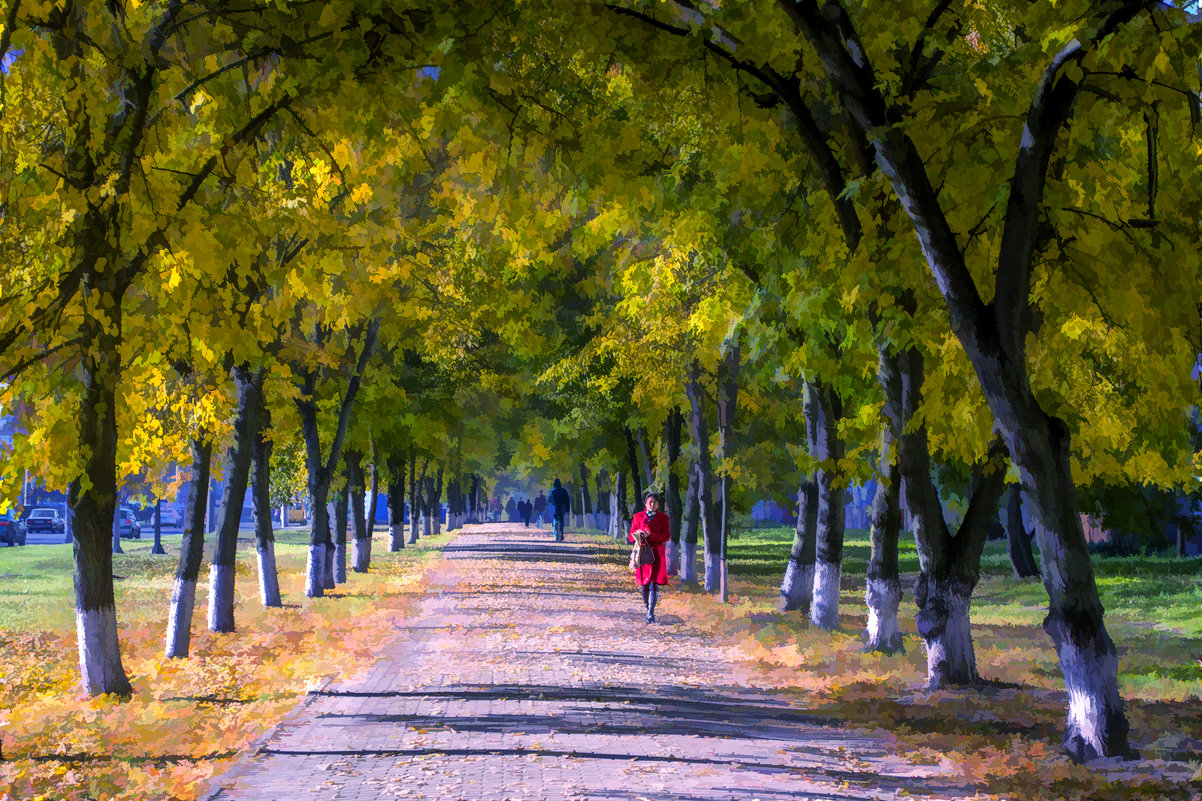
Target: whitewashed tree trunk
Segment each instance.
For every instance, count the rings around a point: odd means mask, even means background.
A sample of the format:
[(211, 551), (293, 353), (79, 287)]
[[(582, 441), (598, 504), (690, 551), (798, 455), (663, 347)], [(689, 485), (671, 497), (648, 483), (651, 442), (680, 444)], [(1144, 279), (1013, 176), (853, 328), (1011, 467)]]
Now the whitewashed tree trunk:
[(866, 587), (866, 601), (868, 610), (867, 631), (867, 650), (888, 653), (904, 652), (903, 636), (898, 623), (898, 611), (901, 595), (900, 582), (877, 579), (868, 579)]
[(214, 565), (209, 568), (208, 623), (209, 631), (230, 633), (235, 630), (232, 599), (234, 595), (235, 569), (233, 565)]
[(336, 589), (335, 567), (336, 547), (327, 543), (324, 555), (324, 571), (323, 575), (324, 589)]
[(336, 542), (333, 551), (333, 566), (334, 584), (344, 584), (347, 580), (347, 552), (345, 543), (340, 543)]
[(326, 545), (322, 544), (311, 544), (309, 548), (306, 575), (306, 596), (311, 598), (322, 597), (327, 584), (325, 575), (326, 561)]
[(835, 630), (838, 626), (838, 616), (840, 596), (841, 563), (832, 563), (820, 560), (815, 563), (811, 620), (812, 625), (828, 630)]
[(427, 512), (422, 519), (422, 535), (425, 537), (430, 537), (433, 535), (434, 525), (433, 514)]
[(365, 573), (369, 571), (370, 553), (370, 547), (371, 543), (370, 539), (354, 539), (352, 549), (352, 559), (355, 572)]
[(680, 545), (676, 542), (669, 541), (666, 545), (666, 553), (668, 564), (668, 575), (678, 575), (680, 568)]
[(927, 650), (928, 679), (927, 686), (932, 689), (948, 686), (973, 684), (979, 681), (971, 632), (970, 619), (971, 589), (958, 582), (939, 582), (929, 581), (919, 589), (921, 604), (916, 626)]
[(120, 655), (117, 620), (114, 607), (85, 611), (77, 610), (77, 636), (82, 690), (89, 695), (97, 695), (108, 692), (115, 686), (124, 685), (128, 688), (128, 683)]
[(190, 628), (195, 606), (196, 582), (178, 578), (175, 582), (172, 600), (170, 606), (165, 648), (165, 657), (170, 658), (185, 658), (189, 655), (190, 645)]
[(685, 542), (683, 545), (683, 557), (681, 563), (681, 581), (686, 584), (693, 585), (697, 583), (697, 544)]
[(704, 554), (705, 572), (704, 579), (705, 583), (704, 586), (707, 591), (714, 592), (718, 591), (721, 585), (721, 565), (720, 554), (716, 552), (711, 551)]
[(780, 590), (780, 599), (777, 606), (780, 611), (799, 611), (803, 614), (808, 615), (812, 607), (814, 584), (814, 564), (790, 559), (787, 565), (786, 572)]
[(261, 602), (266, 607), (282, 607), (282, 600), (279, 585), (274, 546), (274, 541), (268, 541), (260, 545), (257, 549), (257, 561)]

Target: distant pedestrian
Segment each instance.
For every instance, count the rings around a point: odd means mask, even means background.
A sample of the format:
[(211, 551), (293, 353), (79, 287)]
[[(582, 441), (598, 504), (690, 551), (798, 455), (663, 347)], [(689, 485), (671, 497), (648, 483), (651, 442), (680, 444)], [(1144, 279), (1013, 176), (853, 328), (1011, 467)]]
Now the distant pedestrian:
[(520, 513), (524, 526), (528, 528), (529, 527), (533, 510), (533, 503), (528, 499), (524, 499), (520, 503)]
[(665, 555), (665, 544), (670, 538), (671, 531), (668, 515), (660, 509), (660, 501), (657, 494), (649, 491), (644, 496), (644, 510), (634, 514), (628, 536), (628, 542), (632, 544), (641, 538), (652, 548), (654, 556), (652, 563), (639, 565), (635, 571), (635, 579), (642, 591), (647, 623), (655, 622), (655, 609), (659, 585), (668, 582), (667, 561)]
[(507, 522), (513, 523), (517, 521), (516, 510), (516, 502), (513, 496), (510, 496), (506, 504), (505, 509), (507, 516)]
[(555, 541), (564, 541), (564, 524), (566, 516), (570, 511), (570, 497), (568, 493), (563, 487), (558, 477), (555, 481), (549, 497)]
[(541, 529), (542, 524), (544, 519), (545, 511), (548, 505), (548, 500), (541, 489), (539, 494), (533, 503), (533, 510), (537, 527)]

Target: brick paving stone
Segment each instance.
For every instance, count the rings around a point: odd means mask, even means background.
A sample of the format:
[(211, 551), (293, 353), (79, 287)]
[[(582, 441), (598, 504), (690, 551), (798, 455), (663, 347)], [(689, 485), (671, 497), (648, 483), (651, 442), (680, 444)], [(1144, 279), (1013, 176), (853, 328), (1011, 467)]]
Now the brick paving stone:
[(737, 650), (711, 641), (676, 617), (662, 616), (659, 624), (645, 625), (632, 582), (619, 568), (602, 562), (589, 542), (552, 543), (549, 532), (495, 525), (466, 527), (444, 546), (418, 613), (360, 676), (341, 678), (310, 695), (305, 709), (280, 726), (217, 781), (205, 801), (271, 801), (409, 799), (532, 801), (587, 799), (595, 801), (749, 801), (879, 801), (911, 797), (954, 800), (971, 794), (933, 767), (912, 765), (891, 753), (888, 741), (841, 728), (837, 722), (810, 715), (771, 690), (755, 688)]

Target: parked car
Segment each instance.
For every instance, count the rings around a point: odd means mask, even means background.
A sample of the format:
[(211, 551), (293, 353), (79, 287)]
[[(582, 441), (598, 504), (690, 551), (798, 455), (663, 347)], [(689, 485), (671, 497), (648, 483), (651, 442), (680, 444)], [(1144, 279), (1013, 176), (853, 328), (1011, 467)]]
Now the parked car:
[(25, 528), (28, 533), (47, 533), (63, 535), (66, 530), (66, 520), (57, 507), (39, 506), (29, 510), (24, 521)]
[[(161, 526), (176, 528), (182, 526), (183, 522), (183, 515), (177, 506), (162, 505), (161, 510)], [(153, 515), (151, 520), (153, 523)]]
[(140, 525), (135, 518), (133, 510), (128, 507), (120, 507), (117, 512), (121, 538), (127, 538), (140, 539), (142, 530)]
[(24, 526), (11, 511), (0, 514), (0, 541), (4, 542), (7, 548), (16, 545), (24, 546), (26, 543), (26, 530)]

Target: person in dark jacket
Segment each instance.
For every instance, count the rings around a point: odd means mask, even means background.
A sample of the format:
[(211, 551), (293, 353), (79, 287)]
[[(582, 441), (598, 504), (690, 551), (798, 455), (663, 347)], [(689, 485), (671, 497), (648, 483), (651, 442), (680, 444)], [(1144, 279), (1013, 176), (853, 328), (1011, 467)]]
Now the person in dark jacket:
[(668, 579), (665, 543), (670, 539), (671, 531), (668, 515), (660, 509), (660, 500), (656, 493), (649, 491), (644, 495), (644, 509), (633, 516), (627, 542), (634, 544), (637, 538), (641, 538), (653, 548), (654, 560), (651, 564), (640, 564), (635, 572), (636, 583), (641, 587), (646, 615), (646, 623), (655, 623), (655, 608), (658, 592), (658, 585), (667, 583)]
[(570, 497), (558, 478), (554, 480), (554, 485), (549, 497), (555, 541), (564, 541), (564, 523), (566, 516), (570, 511)]
[(533, 510), (535, 517), (536, 526), (540, 529), (544, 519), (545, 511), (548, 505), (547, 498), (541, 489), (539, 494), (533, 503)]
[(527, 498), (522, 501), (520, 505), (520, 514), (525, 527), (529, 527), (533, 510), (533, 503)]

